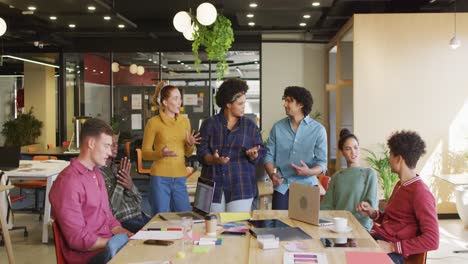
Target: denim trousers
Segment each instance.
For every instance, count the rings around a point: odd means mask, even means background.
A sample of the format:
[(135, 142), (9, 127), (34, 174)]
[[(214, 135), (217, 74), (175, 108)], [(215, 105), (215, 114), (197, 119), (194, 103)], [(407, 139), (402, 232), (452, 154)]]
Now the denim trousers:
[(288, 210), (289, 202), (289, 190), (284, 194), (283, 194), (277, 191), (274, 191), (272, 199), (272, 210)]
[(88, 263), (91, 264), (98, 264), (105, 263), (109, 262), (114, 255), (128, 242), (128, 238), (126, 234), (122, 233), (115, 235), (111, 238), (109, 240), (106, 246), (105, 250), (102, 251), (92, 258)]
[(139, 217), (137, 217), (127, 220), (121, 222), (122, 226), (123, 227), (133, 233), (135, 233), (139, 231), (148, 223), (151, 218), (147, 216), (144, 212), (141, 212), (141, 216)]
[(153, 216), (159, 213), (164, 212), (185, 212), (192, 211), (189, 200), (186, 184), (186, 177), (174, 177), (150, 176), (150, 196), (149, 198), (152, 212), (151, 212)]

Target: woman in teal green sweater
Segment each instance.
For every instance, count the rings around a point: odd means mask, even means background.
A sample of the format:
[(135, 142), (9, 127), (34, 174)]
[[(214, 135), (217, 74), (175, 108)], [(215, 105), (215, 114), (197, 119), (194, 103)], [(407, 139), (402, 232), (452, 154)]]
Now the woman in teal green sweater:
[(375, 172), (372, 168), (361, 167), (359, 162), (360, 154), (359, 142), (356, 136), (347, 129), (341, 129), (338, 146), (347, 163), (347, 168), (334, 174), (331, 179), (329, 187), (321, 204), (321, 210), (346, 210), (352, 212), (353, 214), (361, 224), (365, 228), (369, 231), (372, 228), (373, 222), (368, 216), (364, 216), (355, 210), (357, 204), (361, 201), (367, 201), (376, 210), (378, 205), (377, 190), (377, 177)]

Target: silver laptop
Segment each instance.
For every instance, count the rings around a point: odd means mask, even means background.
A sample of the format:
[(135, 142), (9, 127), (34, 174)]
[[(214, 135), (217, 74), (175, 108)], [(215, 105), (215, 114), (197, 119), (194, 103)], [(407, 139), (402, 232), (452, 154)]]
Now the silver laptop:
[(320, 219), (319, 215), (320, 207), (320, 189), (318, 186), (314, 186), (296, 183), (292, 182), (289, 187), (289, 205), (288, 214), (289, 218), (297, 220), (319, 226), (324, 226), (331, 225), (334, 223), (330, 220), (324, 219)]
[(20, 146), (9, 146), (7, 147), (0, 147), (0, 170), (3, 171), (7, 171), (16, 169), (19, 167), (20, 157), (21, 157), (20, 150)]
[(194, 201), (193, 211), (191, 212), (162, 213), (159, 214), (160, 217), (165, 220), (177, 220), (183, 217), (192, 217), (194, 222), (203, 222), (206, 215), (210, 213), (211, 206), (214, 193), (215, 183), (211, 180), (203, 178), (199, 178), (197, 184)]

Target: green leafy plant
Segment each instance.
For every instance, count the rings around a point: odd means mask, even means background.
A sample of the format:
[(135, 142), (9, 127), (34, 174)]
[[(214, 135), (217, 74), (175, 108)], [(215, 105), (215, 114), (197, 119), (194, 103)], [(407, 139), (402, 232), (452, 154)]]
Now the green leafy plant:
[(36, 139), (41, 135), (41, 130), (43, 126), (43, 122), (37, 119), (33, 114), (33, 108), (31, 107), (29, 111), (23, 114), (19, 114), (17, 118), (5, 122), (1, 132), (4, 137), (5, 135), (5, 146), (12, 146), (16, 145), (20, 146), (34, 144)]
[(315, 120), (318, 121), (320, 121), (322, 118), (323, 114), (319, 111), (318, 110), (314, 112), (315, 113), (310, 114), (310, 117)]
[(399, 179), (397, 174), (392, 172), (389, 160), (390, 158), (389, 150), (382, 143), (381, 147), (382, 149), (381, 153), (376, 153), (372, 151), (367, 149), (362, 149), (369, 154), (365, 159), (370, 165), (377, 173), (379, 178), (379, 182), (382, 188), (384, 193), (384, 198), (386, 202), (389, 199), (395, 186)]
[(227, 52), (231, 47), (234, 40), (234, 35), (231, 22), (229, 19), (222, 15), (218, 14), (216, 21), (211, 26), (204, 26), (195, 21), (197, 29), (193, 35), (194, 39), (192, 45), (192, 50), (194, 54), (195, 69), (200, 73), (199, 67), (201, 60), (199, 57), (199, 52), (200, 46), (204, 46), (206, 51), (208, 60), (212, 61), (216, 61), (216, 71), (218, 75), (218, 80), (222, 79), (226, 70), (228, 67), (226, 57)]

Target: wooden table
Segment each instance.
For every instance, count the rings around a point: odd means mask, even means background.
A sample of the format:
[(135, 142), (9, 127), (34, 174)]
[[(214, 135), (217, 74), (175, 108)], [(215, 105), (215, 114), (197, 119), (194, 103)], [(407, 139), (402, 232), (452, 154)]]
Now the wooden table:
[[(230, 263), (234, 264), (243, 263), (247, 263), (251, 264), (258, 263), (283, 263), (283, 254), (285, 251), (283, 245), (288, 242), (280, 242), (280, 248), (277, 249), (265, 250), (258, 248), (256, 239), (248, 233), (246, 237), (227, 236), (223, 236), (223, 244), (219, 246), (213, 246), (210, 252), (203, 254), (191, 253), (192, 245), (187, 246), (185, 259), (177, 259), (175, 254), (182, 249), (182, 241), (176, 241), (173, 245), (166, 247), (146, 245), (140, 240), (132, 240), (108, 263), (135, 263), (149, 261), (161, 261), (170, 260), (174, 263)], [(314, 238), (311, 240), (302, 240), (309, 245), (309, 252), (323, 252), (327, 255), (328, 263), (346, 263), (345, 255), (345, 251), (366, 251), (383, 252), (376, 243), (350, 212), (344, 211), (322, 211), (320, 216), (327, 217), (333, 217), (338, 216), (348, 218), (348, 223), (354, 229), (348, 233), (346, 237), (367, 239), (367, 247), (363, 248), (324, 248), (319, 240), (322, 237), (332, 238), (341, 236), (324, 227), (318, 227), (287, 218), (288, 211), (258, 210), (253, 212), (252, 219), (280, 219), (291, 226), (298, 226)], [(201, 234), (203, 229), (204, 224), (195, 224), (193, 230), (194, 234)], [(163, 224), (157, 215), (147, 226), (155, 226)]]
[[(10, 264), (14, 264), (15, 262), (13, 251), (9, 234), (8, 227), (4, 211), (7, 208), (3, 208), (3, 204), (1, 202), (0, 205), (0, 220), (3, 237), (4, 242), (6, 249), (9, 261)], [(0, 184), (0, 195), (4, 196), (3, 195), (4, 190), (5, 191), (13, 188), (13, 186), (9, 186), (3, 185)]]
[[(8, 185), (8, 183), (11, 179), (24, 180), (47, 180), (47, 184), (46, 188), (43, 223), (42, 234), (42, 243), (48, 243), (48, 227), (50, 219), (51, 208), (49, 198), (49, 193), (51, 188), (54, 181), (58, 175), (65, 167), (69, 165), (68, 161), (57, 160), (45, 161), (32, 161), (20, 160), (20, 168), (13, 170), (5, 172), (4, 176), (1, 180), (6, 182), (2, 183)], [(0, 203), (6, 204), (6, 201), (1, 201), (0, 199)]]
[(38, 149), (37, 151), (31, 152), (21, 152), (21, 155), (30, 156), (42, 155), (49, 156), (55, 156), (59, 159), (66, 160), (70, 160), (70, 158), (76, 157), (80, 154), (79, 150), (72, 151), (68, 151), (68, 148), (60, 147), (54, 147), (56, 148), (44, 149)]

